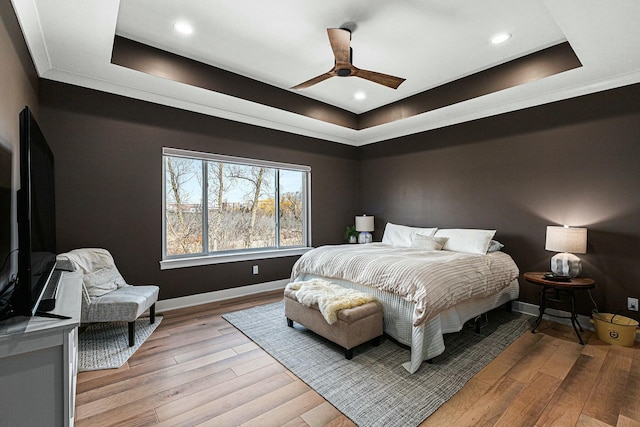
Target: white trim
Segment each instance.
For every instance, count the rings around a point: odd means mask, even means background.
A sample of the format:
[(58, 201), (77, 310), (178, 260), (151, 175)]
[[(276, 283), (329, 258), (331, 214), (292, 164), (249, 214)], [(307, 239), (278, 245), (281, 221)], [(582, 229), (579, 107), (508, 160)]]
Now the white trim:
[[(512, 307), (513, 311), (530, 315), (537, 317), (539, 314), (539, 306), (534, 304), (527, 303), (519, 301), (513, 301)], [(546, 320), (565, 325), (571, 326), (571, 321), (567, 318), (561, 318), (549, 316), (545, 313), (549, 313), (556, 316), (570, 316), (570, 313), (562, 310), (547, 308), (542, 318)], [(594, 331), (595, 329), (590, 321), (590, 317), (578, 314), (578, 320), (583, 329)]]
[(304, 207), (306, 210), (306, 234), (305, 238), (304, 243), (309, 249), (312, 249), (312, 228), (311, 211), (312, 213), (311, 205), (312, 195), (311, 177), (311, 173), (306, 175), (305, 185), (306, 184), (305, 192), (306, 190), (306, 203)]
[(175, 148), (167, 147), (163, 147), (163, 156), (181, 157), (189, 159), (206, 160), (247, 166), (252, 166), (267, 167), (277, 169), (283, 169), (302, 172), (311, 172), (311, 167), (306, 165), (302, 165), (273, 161), (233, 156), (211, 153), (201, 152)]
[[(531, 315), (537, 317), (539, 314), (539, 307), (538, 305), (517, 301), (513, 301), (512, 307), (513, 311)], [(591, 317), (578, 314), (578, 320), (583, 329), (595, 332), (595, 328), (591, 321)], [(570, 319), (551, 317), (543, 314), (543, 319), (558, 323), (565, 325), (571, 326)], [(565, 316), (569, 316), (571, 313), (565, 311), (554, 309), (550, 309), (548, 308), (545, 313), (549, 312), (554, 315)], [(640, 343), (640, 335), (636, 335), (635, 341)]]
[(273, 290), (284, 289), (290, 281), (288, 278), (276, 281), (268, 282), (252, 285), (243, 286), (234, 288), (193, 295), (158, 301), (156, 304), (156, 311), (160, 312), (195, 306), (208, 303), (261, 293)]
[(314, 248), (310, 247), (300, 247), (302, 248), (283, 249), (246, 252), (240, 252), (222, 255), (215, 255), (199, 256), (167, 259), (159, 261), (161, 270), (198, 266), (218, 264), (232, 262), (267, 259), (301, 255)]
[(35, 1), (26, 1), (10, 0), (15, 11), (22, 32), (27, 41), (27, 47), (35, 66), (39, 76), (43, 76), (47, 72), (53, 68), (51, 57), (44, 34), (40, 17)]

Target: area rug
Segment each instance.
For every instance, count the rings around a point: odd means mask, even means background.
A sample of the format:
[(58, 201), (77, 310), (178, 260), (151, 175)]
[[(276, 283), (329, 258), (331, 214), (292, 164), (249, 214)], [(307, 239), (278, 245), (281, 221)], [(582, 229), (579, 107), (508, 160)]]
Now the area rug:
[(288, 328), (284, 314), (283, 302), (279, 302), (227, 314), (222, 316), (265, 350), (359, 426), (416, 426), (431, 414), (463, 387), (465, 383), (529, 328), (530, 316), (517, 313), (508, 313), (502, 308), (488, 312), (488, 323), (478, 335), (472, 328), (465, 328), (461, 332), (445, 335), (446, 352), (435, 359), (433, 364), (424, 363), (418, 371), (411, 375), (400, 364), (410, 359), (410, 351), (387, 338), (377, 347), (367, 344), (354, 350), (353, 360), (346, 360), (341, 348), (295, 323), (295, 328)]
[(164, 317), (156, 315), (154, 324), (150, 324), (148, 317), (136, 319), (135, 328), (135, 345), (129, 348), (128, 335), (128, 322), (118, 322), (96, 323), (90, 325), (80, 332), (78, 338), (78, 368), (79, 372), (87, 371), (119, 368), (129, 359), (159, 325)]

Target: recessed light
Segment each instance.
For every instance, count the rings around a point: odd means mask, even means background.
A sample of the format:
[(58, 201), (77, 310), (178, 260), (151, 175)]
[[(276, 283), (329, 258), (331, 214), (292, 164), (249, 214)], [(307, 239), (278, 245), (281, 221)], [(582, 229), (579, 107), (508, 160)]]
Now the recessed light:
[(193, 33), (193, 27), (188, 23), (184, 21), (177, 21), (179, 22), (175, 22), (173, 26), (175, 30), (183, 34), (188, 35)]
[(366, 94), (364, 92), (360, 91), (359, 91), (354, 94), (354, 99), (358, 100), (362, 100), (366, 99)]
[(509, 33), (501, 33), (494, 35), (491, 39), (491, 43), (496, 44), (501, 44), (505, 42), (511, 38), (511, 34)]

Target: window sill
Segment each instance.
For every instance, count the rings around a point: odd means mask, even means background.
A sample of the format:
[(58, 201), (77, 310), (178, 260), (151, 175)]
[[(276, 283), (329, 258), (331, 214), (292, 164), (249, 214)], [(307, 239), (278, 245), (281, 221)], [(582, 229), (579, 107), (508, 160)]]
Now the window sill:
[(163, 270), (199, 266), (251, 260), (266, 259), (301, 255), (313, 248), (309, 247), (302, 247), (300, 248), (260, 251), (246, 252), (230, 254), (220, 255), (198, 256), (181, 258), (169, 259), (160, 261), (160, 269)]

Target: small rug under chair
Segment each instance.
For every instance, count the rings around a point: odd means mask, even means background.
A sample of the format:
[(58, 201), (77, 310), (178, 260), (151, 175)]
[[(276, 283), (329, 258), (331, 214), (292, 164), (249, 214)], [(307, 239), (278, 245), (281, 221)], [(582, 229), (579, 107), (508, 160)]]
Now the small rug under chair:
[(80, 329), (78, 339), (78, 368), (79, 372), (106, 369), (113, 369), (121, 367), (145, 341), (159, 325), (163, 318), (162, 316), (155, 316), (155, 324), (151, 324), (148, 317), (137, 318), (135, 326), (135, 345), (129, 348), (128, 333), (128, 322), (115, 322), (95, 323)]
[(502, 307), (488, 313), (488, 323), (478, 335), (471, 326), (459, 332), (445, 335), (446, 352), (436, 358), (433, 364), (424, 363), (418, 371), (411, 375), (400, 364), (410, 359), (410, 350), (386, 338), (378, 347), (368, 344), (355, 348), (353, 360), (346, 360), (343, 351), (337, 346), (296, 323), (294, 328), (288, 328), (282, 302), (225, 314), (224, 318), (240, 330), (359, 426), (417, 426), (457, 392), (478, 372), (528, 329), (532, 317), (517, 313), (507, 313)]

